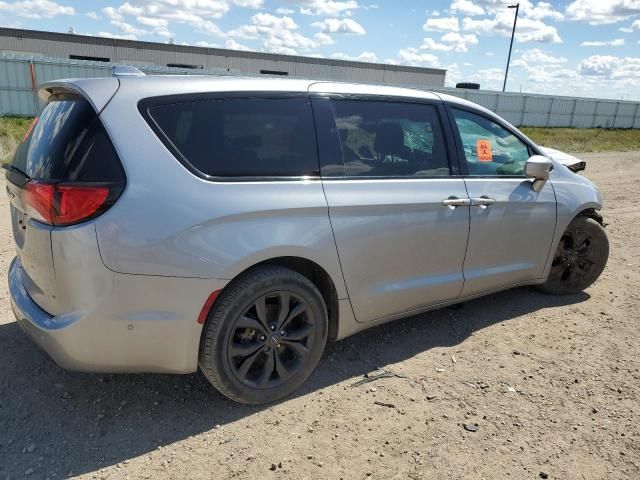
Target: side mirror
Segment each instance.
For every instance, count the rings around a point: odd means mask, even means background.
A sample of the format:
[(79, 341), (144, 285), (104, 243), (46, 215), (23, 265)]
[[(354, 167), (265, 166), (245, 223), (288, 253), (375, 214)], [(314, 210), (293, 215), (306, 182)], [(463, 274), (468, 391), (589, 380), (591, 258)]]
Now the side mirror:
[(549, 177), (550, 172), (553, 166), (551, 160), (546, 157), (539, 155), (534, 155), (528, 159), (525, 165), (525, 176), (534, 179), (532, 186), (534, 191), (539, 192), (544, 186)]

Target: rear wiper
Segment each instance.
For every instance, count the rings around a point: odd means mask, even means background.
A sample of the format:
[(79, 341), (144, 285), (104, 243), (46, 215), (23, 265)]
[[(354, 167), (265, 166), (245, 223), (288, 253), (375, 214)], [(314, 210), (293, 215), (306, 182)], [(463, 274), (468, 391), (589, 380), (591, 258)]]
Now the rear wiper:
[(17, 167), (8, 163), (2, 164), (2, 168), (8, 170), (8, 171), (16, 173), (24, 177), (27, 181), (30, 180), (30, 176), (25, 173), (24, 171)]

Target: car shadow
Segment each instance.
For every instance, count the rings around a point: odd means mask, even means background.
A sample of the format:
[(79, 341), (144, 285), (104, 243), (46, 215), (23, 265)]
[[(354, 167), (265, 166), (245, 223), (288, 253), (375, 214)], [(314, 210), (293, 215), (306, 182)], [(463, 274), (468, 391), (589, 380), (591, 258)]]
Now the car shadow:
[[(123, 461), (259, 412), (268, 407), (237, 405), (216, 392), (200, 375), (107, 375), (67, 372), (57, 366), (23, 334), (15, 323), (0, 325), (0, 478), (20, 476), (30, 469), (34, 469), (32, 476), (39, 478), (55, 474), (57, 478), (91, 472)], [(358, 377), (379, 367), (399, 362), (436, 347), (459, 345), (475, 331), (545, 308), (583, 302), (590, 297), (585, 293), (560, 297), (544, 295), (530, 288), (521, 288), (470, 301), (459, 308), (451, 307), (430, 312), (380, 326), (328, 345), (322, 361), (312, 377), (295, 395), (302, 396), (345, 380)]]

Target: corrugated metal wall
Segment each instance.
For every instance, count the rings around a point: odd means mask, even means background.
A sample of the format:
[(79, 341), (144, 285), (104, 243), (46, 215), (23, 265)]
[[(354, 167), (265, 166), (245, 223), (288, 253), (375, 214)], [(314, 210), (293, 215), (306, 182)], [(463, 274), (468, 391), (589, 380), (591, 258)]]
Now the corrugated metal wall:
[(640, 128), (640, 102), (607, 100), (599, 99), (530, 94), (447, 88), (435, 88), (430, 90), (461, 97), (490, 109), (516, 126), (594, 128)]
[[(590, 128), (594, 127), (611, 128), (640, 128), (640, 102), (619, 101), (542, 95), (445, 88), (439, 87), (432, 90), (464, 98), (488, 108), (517, 126), (560, 127)], [(36, 92), (37, 85), (47, 81), (62, 78), (110, 77), (112, 64), (99, 62), (45, 58), (31, 58), (6, 54), (0, 56), (0, 115), (34, 116), (39, 108)], [(416, 86), (424, 82), (424, 76), (411, 73), (380, 69), (363, 73), (356, 70), (318, 65), (292, 63), (289, 70), (293, 76), (308, 78), (325, 78), (329, 75), (335, 79), (345, 81)], [(197, 70), (163, 67), (152, 65), (137, 64), (138, 68), (149, 74), (173, 73), (187, 74), (238, 75), (243, 71), (245, 59), (236, 59), (232, 67), (201, 69)], [(276, 69), (271, 61), (263, 60), (259, 67), (267, 69)], [(335, 72), (326, 72), (327, 68), (335, 68)]]

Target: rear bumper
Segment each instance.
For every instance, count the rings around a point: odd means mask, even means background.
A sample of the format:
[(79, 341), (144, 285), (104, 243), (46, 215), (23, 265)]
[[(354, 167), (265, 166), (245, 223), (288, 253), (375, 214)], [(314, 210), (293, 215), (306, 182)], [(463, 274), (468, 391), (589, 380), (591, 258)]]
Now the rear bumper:
[(40, 308), (28, 294), (23, 284), (23, 271), (19, 259), (15, 258), (10, 266), (8, 280), (12, 307), (19, 327), (61, 367), (72, 370), (110, 373), (129, 372), (191, 373), (197, 370), (199, 344), (202, 325), (197, 323), (198, 315), (208, 296), (213, 291), (224, 287), (224, 282), (213, 280), (139, 276), (116, 274), (107, 270), (105, 274), (109, 279), (102, 278), (102, 293), (100, 297), (91, 299), (92, 307), (58, 315), (51, 315)]

